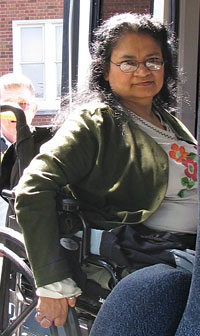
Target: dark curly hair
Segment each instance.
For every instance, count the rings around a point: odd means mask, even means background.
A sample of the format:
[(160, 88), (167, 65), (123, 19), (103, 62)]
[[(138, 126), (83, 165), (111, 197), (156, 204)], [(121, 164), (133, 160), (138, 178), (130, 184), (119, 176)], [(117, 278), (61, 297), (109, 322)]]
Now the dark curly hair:
[[(162, 88), (158, 94), (153, 98), (153, 102), (171, 111), (172, 111), (176, 104), (177, 98), (176, 92), (177, 82), (176, 49), (176, 42), (174, 37), (168, 26), (157, 21), (149, 15), (126, 13), (123, 14), (117, 14), (105, 21), (94, 31), (93, 40), (94, 42), (90, 44), (91, 61), (88, 74), (83, 89), (73, 92), (73, 97), (71, 100), (71, 109), (72, 111), (82, 104), (97, 99), (109, 105), (113, 110), (113, 115), (122, 121), (126, 121), (129, 116), (129, 112), (122, 105), (120, 101), (120, 97), (117, 97), (110, 87), (109, 82), (104, 79), (104, 74), (109, 71), (111, 55), (119, 40), (122, 36), (128, 33), (134, 33), (151, 36), (160, 45), (165, 66), (164, 75), (164, 83)], [(69, 102), (69, 98), (65, 100)], [(65, 110), (67, 112), (65, 103)]]

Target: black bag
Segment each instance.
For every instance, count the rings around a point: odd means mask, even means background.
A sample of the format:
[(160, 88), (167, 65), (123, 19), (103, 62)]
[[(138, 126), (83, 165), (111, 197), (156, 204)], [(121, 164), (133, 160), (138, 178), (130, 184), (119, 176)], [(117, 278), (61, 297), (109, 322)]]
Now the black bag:
[(176, 265), (173, 254), (168, 250), (173, 249), (184, 250), (188, 248), (195, 249), (195, 245), (196, 235), (181, 233), (175, 233), (158, 231), (147, 228), (144, 224), (139, 224), (134, 226), (128, 225), (123, 225), (110, 231), (103, 231), (100, 249), (100, 255), (116, 262), (120, 266), (125, 266), (131, 269), (140, 269), (140, 268), (160, 263), (168, 264), (175, 267)]

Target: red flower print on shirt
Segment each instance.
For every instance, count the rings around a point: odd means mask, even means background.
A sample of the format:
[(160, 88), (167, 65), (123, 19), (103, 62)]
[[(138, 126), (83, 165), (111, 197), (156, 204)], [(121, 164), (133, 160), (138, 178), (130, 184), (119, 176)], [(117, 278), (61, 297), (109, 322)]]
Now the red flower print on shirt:
[(178, 162), (182, 162), (187, 157), (188, 153), (186, 152), (184, 147), (182, 146), (179, 147), (176, 143), (172, 144), (171, 149), (173, 149), (169, 152), (169, 156), (173, 159)]
[[(184, 172), (185, 176), (181, 178), (181, 185), (185, 188), (181, 189), (178, 193), (178, 196), (182, 198), (185, 197), (185, 192), (191, 190), (195, 185), (196, 180), (197, 182), (197, 163), (195, 162), (196, 158), (196, 153), (192, 152), (189, 153), (184, 150), (186, 149), (182, 146), (178, 146), (175, 142), (171, 147), (171, 151), (169, 151), (169, 157), (179, 163), (185, 166), (186, 168)], [(195, 145), (194, 148), (196, 147)]]
[(187, 158), (187, 160), (185, 160), (182, 162), (185, 167), (186, 167), (185, 172), (186, 175), (194, 181), (198, 180), (197, 179), (197, 163), (194, 162), (191, 158)]

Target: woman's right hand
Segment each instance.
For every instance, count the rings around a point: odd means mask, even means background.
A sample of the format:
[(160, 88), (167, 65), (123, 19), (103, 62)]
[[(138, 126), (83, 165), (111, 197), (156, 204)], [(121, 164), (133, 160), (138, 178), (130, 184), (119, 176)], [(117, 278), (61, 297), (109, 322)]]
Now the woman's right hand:
[(36, 314), (35, 318), (38, 323), (40, 323), (41, 327), (46, 328), (50, 328), (53, 323), (56, 327), (60, 327), (63, 326), (67, 318), (69, 306), (74, 307), (76, 302), (76, 298), (75, 297), (69, 298), (62, 298), (58, 299), (46, 297), (39, 297), (38, 304), (36, 308), (37, 313)]

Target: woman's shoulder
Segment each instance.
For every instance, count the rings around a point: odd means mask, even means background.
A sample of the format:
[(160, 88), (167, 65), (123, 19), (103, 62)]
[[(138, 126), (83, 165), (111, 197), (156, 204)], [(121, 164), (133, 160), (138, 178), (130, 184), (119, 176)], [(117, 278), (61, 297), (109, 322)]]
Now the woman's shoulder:
[(97, 127), (104, 124), (105, 122), (109, 120), (113, 120), (113, 117), (112, 110), (109, 106), (104, 103), (97, 101), (91, 101), (91, 102), (83, 104), (70, 113), (69, 117), (66, 121), (66, 124), (70, 122), (75, 122), (80, 124), (84, 124), (88, 125), (89, 124), (87, 123), (96, 125)]
[(63, 124), (58, 130), (57, 135), (62, 135), (66, 136), (66, 134), (72, 133), (76, 135), (87, 134), (91, 136), (99, 137), (99, 134), (105, 134), (105, 130), (111, 129), (115, 130), (115, 123), (113, 119), (112, 112), (111, 108), (107, 105), (98, 101), (91, 101), (91, 102), (83, 104), (78, 107), (72, 111), (70, 113), (68, 117)]
[(110, 107), (106, 104), (102, 102), (98, 101), (91, 101), (91, 102), (84, 104), (79, 108), (78, 113), (83, 116), (87, 116), (92, 118), (96, 116), (100, 116), (104, 117), (105, 115), (106, 114), (112, 116), (112, 111)]

